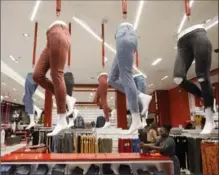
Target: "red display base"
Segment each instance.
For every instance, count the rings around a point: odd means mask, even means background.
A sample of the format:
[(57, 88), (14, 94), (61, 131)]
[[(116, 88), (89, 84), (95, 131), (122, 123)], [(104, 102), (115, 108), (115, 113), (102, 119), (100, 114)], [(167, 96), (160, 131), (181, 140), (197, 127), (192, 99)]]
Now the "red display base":
[(25, 152), (23, 153), (15, 152), (2, 156), (1, 158), (1, 162), (52, 162), (73, 162), (77, 161), (84, 162), (88, 162), (95, 161), (93, 162), (112, 161), (166, 161), (170, 160), (170, 158), (163, 156), (159, 154), (149, 155), (144, 155), (137, 153), (97, 153), (93, 154), (89, 153), (90, 154), (79, 153), (81, 154), (75, 153), (31, 153)]

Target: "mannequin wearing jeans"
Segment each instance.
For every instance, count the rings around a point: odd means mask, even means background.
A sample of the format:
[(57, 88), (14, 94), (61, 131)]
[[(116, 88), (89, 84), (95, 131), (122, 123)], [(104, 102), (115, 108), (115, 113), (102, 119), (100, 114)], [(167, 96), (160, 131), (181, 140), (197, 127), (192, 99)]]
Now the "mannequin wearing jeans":
[(29, 128), (35, 127), (36, 124), (34, 120), (34, 115), (36, 111), (37, 117), (37, 119), (39, 119), (42, 113), (42, 110), (40, 109), (35, 105), (34, 106), (33, 96), (38, 86), (33, 80), (32, 75), (33, 75), (32, 73), (28, 73), (26, 78), (25, 81), (25, 93), (23, 98), (23, 102), (25, 107), (25, 111), (28, 115), (30, 120), (30, 122), (26, 129), (31, 129)]
[[(212, 46), (207, 36), (207, 33), (202, 25), (195, 25), (181, 32), (178, 37), (178, 44), (177, 42), (178, 51), (175, 63), (174, 70), (174, 82), (187, 91), (200, 98), (204, 99), (206, 122), (204, 128), (200, 134), (208, 134), (212, 132), (215, 127), (214, 118), (213, 120), (214, 112), (213, 108), (214, 104), (214, 94), (213, 89), (210, 78), (210, 71), (212, 56)], [(189, 69), (192, 64), (193, 60), (195, 60), (195, 67), (196, 73), (201, 89), (192, 82), (187, 80), (186, 76)]]
[[(59, 119), (55, 128), (52, 132), (47, 135), (52, 136), (56, 135), (63, 130), (68, 128), (66, 117), (74, 112), (72, 111), (66, 112), (66, 104), (68, 105), (68, 109), (73, 109), (76, 99), (67, 95), (66, 94), (66, 90), (64, 78), (64, 69), (67, 57), (71, 39), (70, 36), (67, 25), (62, 21), (56, 21), (52, 24), (51, 24), (47, 32), (47, 45), (40, 57), (35, 68), (33, 75), (33, 80), (37, 83), (43, 88), (48, 91), (49, 91), (55, 95), (57, 107), (57, 111)], [(51, 75), (52, 81), (45, 76), (49, 69), (51, 70)]]
[(98, 84), (99, 84), (95, 95), (94, 102), (95, 103), (96, 103), (102, 108), (103, 108), (105, 120), (105, 126), (104, 124), (103, 128), (109, 128), (110, 126), (109, 118), (109, 114), (111, 111), (111, 110), (108, 105), (107, 101), (108, 85), (108, 81), (107, 83), (108, 77), (107, 73), (102, 73), (98, 76), (97, 80), (98, 78)]
[(128, 131), (128, 135), (134, 132), (143, 127), (141, 121), (138, 103), (138, 97), (139, 97), (143, 105), (143, 109), (142, 114), (145, 114), (148, 109), (149, 104), (151, 100), (151, 96), (147, 96), (147, 95), (142, 93), (137, 90), (132, 74), (132, 70), (134, 59), (134, 53), (136, 52), (137, 46), (137, 36), (134, 29), (133, 25), (128, 23), (122, 23), (118, 26), (116, 34), (116, 57), (111, 68), (111, 71), (108, 82), (112, 87), (120, 91), (121, 92), (125, 93), (128, 100), (128, 104), (132, 115), (132, 123)]

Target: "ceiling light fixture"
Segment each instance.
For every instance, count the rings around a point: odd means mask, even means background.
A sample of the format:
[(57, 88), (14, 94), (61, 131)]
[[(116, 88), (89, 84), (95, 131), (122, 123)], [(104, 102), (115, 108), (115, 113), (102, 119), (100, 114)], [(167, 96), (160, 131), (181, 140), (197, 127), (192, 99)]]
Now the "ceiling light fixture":
[(147, 85), (150, 87), (151, 87), (154, 85), (152, 84)]
[(134, 29), (136, 30), (138, 26), (139, 21), (142, 11), (144, 4), (144, 0), (141, 0), (139, 3), (138, 9), (137, 12), (135, 21), (134, 25)]
[(36, 2), (33, 10), (32, 13), (30, 20), (33, 21), (34, 21), (36, 14), (38, 10), (39, 6), (41, 2), (41, 0), (37, 0)]
[(209, 30), (210, 29), (216, 25), (218, 24), (218, 15), (215, 20), (215, 17), (214, 20), (212, 20), (204, 25), (205, 26), (205, 30)]
[(4, 98), (1, 94), (1, 102)]
[(168, 78), (168, 76), (164, 76), (166, 77), (161, 78), (162, 81)]
[[(73, 17), (73, 20), (83, 28), (89, 33), (97, 40), (100, 42), (102, 42), (102, 39), (91, 29), (88, 25), (78, 18), (77, 17)], [(104, 42), (104, 45), (110, 50), (114, 53), (116, 54), (116, 50), (111, 47), (108, 43)], [(135, 66), (132, 67), (135, 69), (135, 70), (146, 78), (148, 77)]]
[(9, 58), (16, 63), (18, 63), (18, 60), (11, 55), (10, 54)]
[(91, 96), (93, 96), (93, 93), (90, 93)]
[(14, 91), (17, 91), (15, 90), (17, 89), (13, 88)]
[(113, 99), (113, 97), (111, 97), (109, 98)]
[(152, 64), (152, 66), (154, 66), (158, 64), (162, 59), (160, 58), (156, 59)]
[[(187, 18), (186, 14), (184, 14), (184, 15), (179, 26), (177, 33), (178, 35), (180, 33)], [(193, 0), (189, 2), (191, 3), (188, 5), (190, 5), (190, 9), (194, 3), (194, 0)]]
[(3, 81), (2, 84), (2, 85), (6, 85)]
[(25, 33), (23, 33), (23, 36), (27, 38), (29, 37), (29, 34)]

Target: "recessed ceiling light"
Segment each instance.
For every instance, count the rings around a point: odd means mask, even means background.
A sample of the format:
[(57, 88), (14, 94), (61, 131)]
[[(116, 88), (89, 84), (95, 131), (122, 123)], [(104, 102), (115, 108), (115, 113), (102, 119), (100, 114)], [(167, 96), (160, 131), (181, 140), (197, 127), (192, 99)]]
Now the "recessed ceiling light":
[(90, 93), (91, 96), (93, 96), (93, 93)]
[(113, 97), (111, 97), (109, 98), (113, 99)]
[(3, 81), (2, 84), (2, 85), (6, 85)]
[(29, 34), (25, 33), (23, 33), (23, 36), (27, 38), (29, 37)]
[(17, 91), (15, 90), (17, 89), (13, 88), (14, 91)]
[(15, 58), (11, 55), (8, 57), (13, 61), (17, 63), (18, 63), (17, 59)]
[(4, 98), (1, 94), (1, 102)]
[(168, 76), (164, 76), (166, 77), (161, 78), (161, 80), (164, 80), (168, 78)]
[(154, 85), (152, 84), (147, 85), (150, 87), (151, 87)]
[(158, 64), (162, 59), (160, 58), (156, 59), (152, 64), (152, 66), (154, 66)]

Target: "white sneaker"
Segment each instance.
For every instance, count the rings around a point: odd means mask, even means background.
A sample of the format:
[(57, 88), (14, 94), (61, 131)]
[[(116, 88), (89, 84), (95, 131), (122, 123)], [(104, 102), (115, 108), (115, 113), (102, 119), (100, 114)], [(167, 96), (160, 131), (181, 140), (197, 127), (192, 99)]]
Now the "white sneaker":
[(140, 114), (132, 114), (132, 123), (127, 133), (127, 134), (131, 134), (134, 133), (140, 129), (143, 129), (143, 125), (141, 121)]
[(141, 110), (141, 115), (145, 115), (148, 110), (150, 103), (152, 99), (152, 96), (142, 93), (139, 93), (138, 97), (140, 98), (141, 103), (143, 107), (142, 112)]
[(47, 136), (53, 136), (57, 135), (61, 132), (66, 129), (68, 129), (68, 125), (66, 119), (66, 114), (62, 114), (62, 116), (59, 116), (59, 121), (58, 119), (57, 124), (52, 132), (47, 134)]
[(101, 128), (104, 129), (111, 127), (111, 123), (109, 122), (105, 122), (105, 125)]
[(67, 95), (66, 98), (66, 103), (68, 107), (68, 109), (67, 116), (71, 115), (73, 112), (74, 106), (76, 102), (76, 99), (73, 97)]

